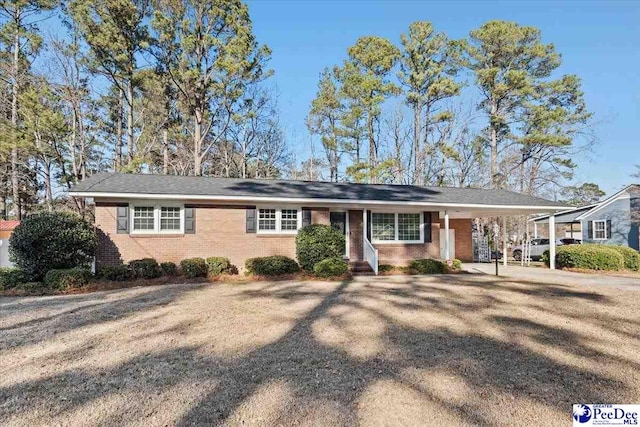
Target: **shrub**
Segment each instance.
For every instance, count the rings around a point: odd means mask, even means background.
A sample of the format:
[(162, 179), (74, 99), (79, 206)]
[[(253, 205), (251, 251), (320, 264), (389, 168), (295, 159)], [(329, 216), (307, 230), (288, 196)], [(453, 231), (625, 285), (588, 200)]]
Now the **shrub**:
[(91, 272), (84, 268), (72, 268), (70, 269), (55, 269), (48, 271), (44, 278), (44, 284), (45, 286), (53, 289), (64, 290), (81, 287), (88, 284), (91, 278)]
[(163, 262), (159, 265), (163, 273), (164, 274), (168, 276), (172, 276), (176, 274), (177, 270), (177, 267), (175, 263), (171, 262)]
[(348, 271), (348, 264), (343, 259), (339, 258), (329, 258), (319, 262), (315, 265), (313, 270), (315, 275), (319, 277), (336, 277), (345, 275)]
[(611, 248), (619, 252), (623, 256), (624, 262), (624, 268), (628, 270), (636, 271), (640, 270), (640, 253), (634, 249), (629, 247), (619, 246), (608, 246)]
[(451, 268), (454, 270), (461, 270), (462, 266), (462, 262), (458, 259), (454, 259), (452, 262)]
[(206, 261), (202, 258), (196, 257), (182, 260), (180, 264), (183, 275), (188, 278), (205, 277), (208, 271), (208, 267)]
[(378, 271), (381, 272), (387, 272), (391, 271), (395, 268), (393, 265), (387, 264), (380, 264), (378, 267)]
[(257, 275), (272, 276), (296, 273), (300, 268), (296, 261), (285, 256), (270, 256), (266, 257), (247, 259), (245, 265), (247, 273), (251, 275)]
[(27, 283), (23, 283), (16, 287), (16, 289), (31, 293), (42, 293), (43, 291), (47, 291), (50, 289), (42, 282), (25, 282)]
[(447, 272), (447, 265), (439, 260), (431, 259), (417, 259), (410, 262), (409, 268), (419, 274), (441, 274)]
[(231, 273), (232, 269), (232, 266), (228, 258), (224, 257), (208, 257), (206, 261), (208, 268), (209, 273), (213, 275), (219, 275), (225, 273)]
[(159, 277), (161, 273), (160, 267), (155, 259), (151, 258), (143, 258), (145, 259), (133, 260), (129, 262), (129, 266), (135, 277), (138, 278), (151, 279)]
[(323, 260), (330, 258), (338, 258), (343, 255), (345, 246), (345, 238), (343, 234), (328, 225), (315, 224), (311, 224), (299, 230), (296, 239), (296, 255), (301, 267), (307, 271), (313, 271), (314, 265)]
[(96, 272), (96, 277), (100, 279), (108, 280), (113, 281), (125, 281), (130, 280), (134, 278), (134, 274), (128, 265), (120, 264), (122, 265), (108, 265), (99, 267)]
[(23, 220), (15, 229), (10, 239), (9, 248), (11, 259), (19, 268), (23, 270), (30, 280), (41, 280), (48, 271), (54, 269), (65, 269), (88, 265), (93, 259), (97, 245), (96, 233), (92, 225), (75, 214), (63, 212), (46, 212), (32, 215)]
[(27, 278), (23, 271), (19, 269), (15, 268), (6, 267), (4, 268), (0, 268), (0, 290), (10, 289), (13, 288), (18, 287), (26, 282)]
[(556, 256), (556, 266), (559, 268), (577, 268), (595, 270), (619, 270), (623, 269), (625, 264), (623, 255), (612, 246), (592, 244), (585, 244), (581, 245), (576, 245), (558, 246)]

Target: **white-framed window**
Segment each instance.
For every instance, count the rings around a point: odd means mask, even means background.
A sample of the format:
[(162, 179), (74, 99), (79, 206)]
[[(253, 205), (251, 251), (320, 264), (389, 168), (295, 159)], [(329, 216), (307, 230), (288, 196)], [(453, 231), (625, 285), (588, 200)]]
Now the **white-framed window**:
[(607, 239), (607, 233), (606, 220), (594, 220), (593, 223), (593, 236), (594, 240), (603, 240)]
[(257, 209), (258, 213), (257, 232), (266, 234), (270, 233), (273, 234), (277, 233), (286, 234), (295, 234), (302, 225), (302, 216), (301, 209), (295, 208), (261, 207)]
[(157, 203), (142, 202), (130, 205), (131, 219), (131, 234), (180, 234), (184, 233), (184, 207), (180, 205), (168, 203), (157, 204)]
[(423, 242), (424, 231), (423, 228), (423, 213), (398, 213), (372, 212), (371, 217), (371, 232), (372, 242), (377, 243), (393, 242), (408, 243), (419, 243)]

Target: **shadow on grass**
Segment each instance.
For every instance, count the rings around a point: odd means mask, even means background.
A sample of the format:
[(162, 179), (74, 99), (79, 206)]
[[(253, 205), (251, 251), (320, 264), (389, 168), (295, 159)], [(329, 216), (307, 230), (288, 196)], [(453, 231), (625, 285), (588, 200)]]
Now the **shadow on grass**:
[[(41, 379), (0, 388), (0, 402), (15, 395), (31, 405), (48, 407), (54, 417), (111, 394), (125, 391), (144, 394), (151, 390), (158, 394), (184, 382), (213, 384), (204, 395), (198, 396), (186, 412), (176, 415), (176, 425), (215, 425), (223, 423), (264, 386), (274, 382), (286, 382), (301, 403), (295, 407), (280, 407), (279, 423), (293, 424), (303, 417), (304, 407), (318, 401), (333, 402), (341, 425), (359, 424), (359, 400), (370, 386), (385, 381), (392, 381), (413, 391), (469, 424), (494, 424), (495, 420), (486, 417), (484, 396), (506, 394), (568, 413), (572, 402), (604, 402), (621, 400), (629, 393), (626, 384), (601, 373), (567, 364), (514, 342), (474, 333), (466, 333), (455, 327), (418, 328), (390, 313), (413, 315), (428, 313), (469, 321), (468, 314), (486, 310), (496, 311), (510, 306), (508, 295), (517, 294), (550, 300), (556, 315), (562, 315), (562, 306), (586, 301), (608, 305), (608, 298), (560, 287), (528, 282), (524, 285), (502, 280), (476, 282), (458, 278), (450, 279), (454, 287), (407, 278), (392, 283), (377, 278), (365, 283), (341, 282), (330, 291), (296, 283), (260, 284), (247, 289), (238, 284), (235, 296), (238, 300), (282, 299), (291, 304), (311, 298), (321, 301), (297, 320), (294, 325), (280, 338), (237, 357), (219, 357), (193, 346), (183, 346), (133, 358), (115, 367), (98, 371), (72, 370)], [(637, 365), (593, 349), (590, 343), (560, 327), (545, 326), (534, 320), (494, 314), (485, 318), (507, 336), (526, 336), (540, 344), (595, 363), (615, 361), (625, 369), (637, 369)], [(344, 347), (329, 344), (318, 338), (316, 328), (322, 321), (338, 329), (345, 328), (348, 315), (364, 313), (382, 325), (379, 339), (383, 348), (370, 357), (356, 357)], [(406, 370), (441, 371), (461, 379), (476, 398), (463, 402), (445, 398), (406, 376)], [(112, 302), (110, 307), (86, 307), (96, 312), (91, 324), (174, 301), (182, 292), (177, 288), (168, 293), (147, 292), (132, 299)], [(111, 414), (111, 423), (125, 423), (143, 419), (143, 413), (116, 413)], [(477, 287), (486, 289), (475, 301), (469, 301), (464, 294)], [(0, 408), (1, 416), (17, 415)], [(85, 326), (71, 322), (67, 329)], [(28, 411), (28, 407), (18, 405), (15, 410)], [(181, 334), (189, 325), (179, 324)]]

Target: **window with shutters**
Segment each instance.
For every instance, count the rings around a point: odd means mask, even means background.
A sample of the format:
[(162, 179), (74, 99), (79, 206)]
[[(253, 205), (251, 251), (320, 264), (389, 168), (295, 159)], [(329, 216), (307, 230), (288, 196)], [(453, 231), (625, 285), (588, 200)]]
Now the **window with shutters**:
[(423, 220), (423, 213), (398, 213), (372, 212), (371, 217), (371, 230), (372, 242), (377, 243), (422, 243), (424, 240), (424, 231), (422, 226)]
[(172, 205), (167, 203), (157, 204), (159, 203), (150, 204), (147, 202), (139, 204), (134, 204), (130, 205), (131, 217), (131, 234), (180, 234), (184, 233), (184, 207), (181, 205)]
[(604, 220), (594, 220), (593, 223), (593, 236), (594, 240), (603, 240), (607, 239), (607, 232), (606, 221)]
[(257, 210), (258, 214), (257, 229), (257, 233), (272, 234), (276, 233), (285, 234), (295, 234), (302, 225), (302, 213), (300, 208), (288, 208), (264, 207)]

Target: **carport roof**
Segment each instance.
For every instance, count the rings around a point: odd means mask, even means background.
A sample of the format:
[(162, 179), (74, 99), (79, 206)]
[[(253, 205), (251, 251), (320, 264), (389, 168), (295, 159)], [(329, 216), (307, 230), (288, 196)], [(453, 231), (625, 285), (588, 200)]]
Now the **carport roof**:
[(385, 204), (437, 206), (454, 206), (468, 208), (505, 208), (533, 210), (544, 212), (565, 210), (569, 207), (552, 201), (505, 190), (443, 187), (426, 187), (403, 185), (320, 182), (285, 180), (249, 179), (143, 174), (99, 173), (88, 178), (72, 188), (70, 192), (70, 196), (133, 199), (131, 198), (189, 200), (268, 201), (357, 205), (366, 204)]

